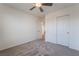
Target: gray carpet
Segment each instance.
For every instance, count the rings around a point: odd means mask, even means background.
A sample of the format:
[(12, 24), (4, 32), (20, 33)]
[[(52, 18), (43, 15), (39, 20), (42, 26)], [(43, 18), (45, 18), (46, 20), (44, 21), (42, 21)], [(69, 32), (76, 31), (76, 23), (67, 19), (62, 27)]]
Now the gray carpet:
[(7, 49), (0, 51), (0, 56), (79, 56), (79, 51), (74, 50), (64, 46), (51, 43), (50, 42), (46, 42), (38, 40), (34, 40), (34, 41), (29, 42), (18, 46)]

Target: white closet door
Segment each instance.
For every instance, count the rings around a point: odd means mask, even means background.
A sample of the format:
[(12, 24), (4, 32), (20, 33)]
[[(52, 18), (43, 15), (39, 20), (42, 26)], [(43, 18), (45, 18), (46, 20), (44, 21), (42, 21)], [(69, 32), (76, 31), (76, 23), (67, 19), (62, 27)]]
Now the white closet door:
[(64, 46), (69, 46), (69, 24), (68, 20), (70, 20), (68, 18), (70, 17), (66, 15), (64, 16), (57, 17), (57, 44), (66, 45)]

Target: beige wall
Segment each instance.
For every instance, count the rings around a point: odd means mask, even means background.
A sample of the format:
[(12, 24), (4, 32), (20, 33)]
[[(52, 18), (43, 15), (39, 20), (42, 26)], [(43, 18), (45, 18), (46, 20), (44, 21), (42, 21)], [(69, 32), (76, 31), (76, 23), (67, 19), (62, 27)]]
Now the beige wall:
[(69, 25), (69, 29), (70, 33), (69, 36), (69, 40), (68, 44), (69, 42), (69, 47), (73, 49), (79, 50), (79, 3), (78, 5), (66, 8), (59, 10), (55, 12), (50, 13), (47, 15), (46, 15), (45, 19), (46, 17), (46, 25), (45, 23), (46, 27), (46, 41), (54, 43), (58, 44), (57, 43), (57, 36), (56, 25), (57, 21), (56, 23), (56, 17), (65, 15), (69, 15), (69, 20), (68, 18)]
[(30, 15), (26, 13), (25, 13), (13, 8), (5, 6), (1, 4), (0, 5), (0, 50), (1, 50), (15, 46), (28, 42), (36, 39), (39, 39), (39, 33), (38, 32), (39, 30), (38, 25), (39, 27), (39, 22), (37, 17)]

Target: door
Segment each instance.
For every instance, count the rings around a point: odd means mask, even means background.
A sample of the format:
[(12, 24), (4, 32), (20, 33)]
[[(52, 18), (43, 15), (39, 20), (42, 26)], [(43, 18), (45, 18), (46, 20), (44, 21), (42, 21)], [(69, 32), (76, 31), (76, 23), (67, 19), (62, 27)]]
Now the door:
[(65, 16), (60, 16), (56, 18), (57, 20), (57, 28), (56, 26), (57, 30), (57, 44), (66, 45), (64, 46), (69, 46), (69, 16), (67, 15), (63, 15)]

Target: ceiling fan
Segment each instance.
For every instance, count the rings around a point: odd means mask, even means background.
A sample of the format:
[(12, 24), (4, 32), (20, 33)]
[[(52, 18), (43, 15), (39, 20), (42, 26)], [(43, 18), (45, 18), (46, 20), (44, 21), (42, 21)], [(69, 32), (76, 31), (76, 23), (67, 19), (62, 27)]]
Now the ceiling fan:
[(41, 12), (45, 11), (42, 9), (42, 6), (52, 6), (54, 4), (52, 3), (34, 3), (32, 8), (29, 9), (32, 10), (35, 8), (39, 8)]

